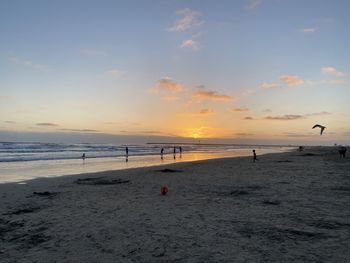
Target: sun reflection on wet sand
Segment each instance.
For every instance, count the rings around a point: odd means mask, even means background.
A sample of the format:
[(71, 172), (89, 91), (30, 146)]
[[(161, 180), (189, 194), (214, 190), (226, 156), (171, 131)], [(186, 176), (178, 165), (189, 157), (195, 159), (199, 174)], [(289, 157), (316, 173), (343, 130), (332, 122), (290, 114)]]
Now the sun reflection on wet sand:
[[(187, 162), (211, 159), (219, 158), (245, 156), (251, 156), (251, 149), (239, 149), (232, 151), (221, 151), (199, 152), (184, 152), (181, 156), (178, 152), (175, 159), (173, 154), (165, 154), (162, 160), (161, 155), (129, 156), (128, 161), (123, 157), (94, 158), (82, 160), (81, 159), (65, 160), (54, 160), (18, 162), (0, 163), (0, 183), (13, 182), (18, 182), (41, 177), (55, 177), (65, 175), (69, 175), (102, 171), (127, 169), (141, 167), (145, 167), (169, 164), (181, 162)], [(288, 150), (288, 148), (275, 148), (259, 149), (259, 155), (269, 153), (282, 152)]]

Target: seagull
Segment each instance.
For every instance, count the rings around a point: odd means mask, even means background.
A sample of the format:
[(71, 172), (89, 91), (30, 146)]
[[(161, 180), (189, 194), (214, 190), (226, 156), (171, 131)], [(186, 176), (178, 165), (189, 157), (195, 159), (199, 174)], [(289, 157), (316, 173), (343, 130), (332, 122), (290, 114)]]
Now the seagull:
[(316, 128), (320, 128), (321, 130), (320, 129), (320, 134), (321, 136), (323, 132), (326, 127), (318, 124), (317, 124), (313, 126), (312, 129)]

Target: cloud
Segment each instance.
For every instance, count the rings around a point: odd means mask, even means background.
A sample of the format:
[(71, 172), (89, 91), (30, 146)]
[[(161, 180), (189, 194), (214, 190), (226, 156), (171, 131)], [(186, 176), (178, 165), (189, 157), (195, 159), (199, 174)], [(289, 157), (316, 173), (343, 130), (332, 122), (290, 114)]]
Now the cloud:
[(280, 80), (285, 83), (289, 86), (295, 86), (302, 85), (304, 82), (304, 80), (303, 80), (297, 76), (287, 75), (282, 75), (281, 77), (280, 75)]
[(186, 9), (179, 10), (175, 13), (182, 18), (176, 21), (175, 22), (172, 27), (168, 28), (168, 31), (171, 31), (175, 32), (180, 31), (184, 31), (190, 28), (201, 25), (204, 22), (199, 18), (203, 15), (200, 12), (191, 10), (190, 8), (184, 8)]
[(4, 123), (11, 124), (16, 124), (16, 122), (14, 121), (4, 121)]
[(344, 79), (337, 79), (333, 80), (327, 80), (326, 83), (332, 85), (342, 85), (347, 84), (347, 81)]
[(264, 119), (269, 120), (283, 120), (281, 121), (290, 120), (302, 119), (305, 117), (302, 115), (298, 115), (286, 114), (288, 115), (276, 116), (268, 116), (264, 117)]
[(214, 113), (215, 112), (211, 109), (201, 109), (199, 112), (200, 115), (210, 115)]
[(205, 108), (206, 109), (200, 109), (198, 112), (190, 113), (185, 114), (191, 117), (204, 117), (209, 116), (214, 114), (214, 110)]
[(11, 60), (10, 61), (15, 64), (20, 65), (21, 65), (33, 68), (39, 70), (47, 70), (49, 68), (48, 65), (39, 64), (32, 62), (34, 61), (19, 58), (17, 57), (13, 57), (9, 59)]
[(174, 101), (178, 99), (178, 97), (176, 96), (164, 96), (163, 95), (162, 100), (167, 101)]
[(116, 125), (121, 123), (115, 122), (105, 122), (102, 124), (109, 125)]
[(159, 131), (153, 130), (137, 131), (121, 130), (118, 132), (131, 135), (139, 135), (144, 134), (159, 135), (172, 136), (174, 135), (166, 133)]
[(163, 90), (168, 92), (175, 93), (181, 92), (184, 90), (184, 86), (179, 83), (174, 82), (171, 78), (166, 77), (159, 80), (156, 86), (151, 89), (151, 91), (157, 93)]
[(263, 83), (261, 86), (261, 88), (268, 89), (272, 89), (281, 87), (280, 86), (280, 85), (276, 83)]
[(116, 69), (112, 69), (105, 72), (106, 75), (115, 76), (120, 76), (124, 74), (124, 72), (120, 70)]
[(301, 32), (306, 33), (312, 33), (316, 31), (317, 29), (318, 28), (310, 27), (308, 28), (304, 28), (300, 30)]
[(64, 128), (60, 129), (57, 129), (62, 131), (77, 132), (100, 132), (100, 131), (92, 129), (75, 129)]
[(262, 4), (263, 0), (247, 0), (246, 3), (247, 1), (247, 5), (245, 7), (246, 9), (253, 10), (257, 8)]
[(289, 132), (285, 132), (284, 134), (283, 132), (283, 136), (290, 137), (303, 137), (301, 138), (305, 137), (309, 137), (313, 135), (311, 133), (309, 134), (302, 134)]
[(139, 133), (148, 134), (160, 134), (163, 132), (152, 130), (148, 130), (146, 131), (139, 131)]
[(263, 112), (266, 113), (271, 113), (273, 111), (270, 109), (264, 109)]
[(306, 116), (322, 116), (331, 115), (332, 113), (324, 111), (323, 112), (319, 112), (307, 114), (304, 115)]
[(90, 56), (107, 56), (107, 53), (105, 51), (93, 49), (85, 48), (83, 49), (81, 49), (80, 52), (82, 54)]
[(251, 110), (248, 108), (231, 108), (230, 111), (233, 112), (246, 112)]
[(183, 41), (180, 47), (183, 48), (187, 48), (185, 47), (191, 48), (193, 48), (191, 49), (195, 51), (199, 50), (199, 49), (198, 45), (196, 41), (191, 39), (186, 39), (188, 40), (183, 40)]
[(332, 67), (323, 67), (321, 70), (322, 73), (328, 75), (336, 76), (337, 77), (342, 77), (346, 75), (344, 73), (337, 70), (336, 68)]
[(200, 90), (193, 93), (193, 97), (201, 100), (205, 100), (222, 101), (230, 101), (234, 98), (230, 97), (232, 96), (220, 94), (216, 91), (208, 91)]
[(249, 133), (237, 133), (233, 135), (240, 136), (252, 136), (255, 134)]
[(58, 124), (45, 122), (43, 123), (37, 123), (34, 125), (40, 126), (44, 126), (55, 127), (60, 126)]
[[(273, 116), (269, 115), (262, 118), (255, 118), (250, 116), (243, 118), (246, 120), (267, 120), (286, 121), (295, 120), (299, 119), (303, 119), (308, 117), (317, 116), (324, 116), (331, 115), (332, 113), (324, 111), (323, 112), (319, 112), (304, 114), (303, 115), (297, 114), (299, 115), (293, 114), (289, 114)], [(265, 110), (264, 112), (270, 112)]]

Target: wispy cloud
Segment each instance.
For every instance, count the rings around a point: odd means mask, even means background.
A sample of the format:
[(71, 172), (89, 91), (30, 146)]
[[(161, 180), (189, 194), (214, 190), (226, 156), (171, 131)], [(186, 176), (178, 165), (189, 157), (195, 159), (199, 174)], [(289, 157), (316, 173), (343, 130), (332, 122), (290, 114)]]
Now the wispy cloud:
[(246, 9), (253, 10), (257, 8), (262, 4), (263, 0), (246, 0), (247, 3), (245, 7)]
[(247, 112), (251, 110), (248, 108), (231, 108), (230, 111), (233, 112)]
[(81, 49), (80, 52), (82, 54), (90, 56), (107, 56), (107, 53), (104, 51), (95, 49), (83, 48), (85, 49)]
[(120, 70), (116, 69), (113, 69), (106, 71), (105, 74), (111, 76), (118, 76), (118, 77), (124, 74), (124, 72)]
[(248, 136), (252, 136), (255, 134), (249, 133), (236, 133), (233, 135), (243, 137)]
[(322, 116), (331, 115), (332, 113), (324, 111), (323, 112), (319, 112), (313, 113), (305, 114), (305, 116)]
[(121, 123), (117, 122), (105, 122), (102, 124), (109, 125), (117, 125)]
[(188, 113), (184, 114), (187, 116), (194, 117), (205, 117), (215, 114), (214, 110), (213, 109), (205, 108), (204, 109), (200, 109), (200, 110), (196, 112)]
[(198, 112), (201, 114), (205, 115), (210, 114), (214, 112), (212, 109), (202, 109)]
[(169, 29), (168, 27), (168, 31), (173, 31), (175, 32), (180, 31), (184, 31), (190, 28), (201, 25), (204, 21), (200, 20), (200, 18), (202, 15), (200, 12), (191, 10), (190, 8), (184, 8), (186, 9), (179, 10), (175, 13), (181, 18), (174, 22), (174, 24)]
[(119, 133), (131, 135), (155, 135), (170, 136), (174, 136), (173, 134), (165, 133), (160, 131), (154, 130), (135, 131), (125, 130), (120, 130)]
[[(324, 116), (331, 115), (332, 113), (324, 111), (323, 112), (319, 112), (303, 114), (294, 114), (276, 115), (277, 116), (270, 115), (263, 117), (256, 118), (254, 117), (248, 116), (243, 119), (247, 120), (263, 120), (282, 121), (289, 121), (293, 120), (304, 119), (309, 117), (318, 116)], [(263, 112), (271, 112), (266, 110)]]
[(57, 129), (61, 131), (77, 132), (94, 132), (92, 133), (96, 132), (100, 132), (100, 131), (92, 129), (75, 129), (64, 128), (60, 129)]
[(11, 57), (10, 60), (13, 64), (21, 65), (33, 68), (39, 70), (47, 70), (49, 69), (48, 65), (41, 64), (35, 63), (33, 61), (25, 59), (23, 59), (16, 57)]
[(46, 122), (42, 122), (44, 123), (37, 123), (34, 125), (41, 126), (55, 127), (60, 126), (58, 124)]
[(160, 79), (156, 85), (150, 90), (155, 93), (159, 93), (161, 91), (165, 91), (173, 93), (176, 93), (181, 92), (185, 89), (184, 86), (179, 83), (174, 82), (171, 78), (167, 77)]
[(326, 83), (332, 85), (342, 85), (347, 84), (347, 81), (344, 79), (336, 79), (332, 80), (327, 80)]
[(178, 100), (178, 97), (176, 96), (164, 96), (163, 95), (162, 100), (167, 101), (173, 101)]
[(297, 137), (295, 138), (301, 137), (301, 138), (305, 137), (309, 137), (313, 135), (312, 133), (307, 134), (295, 133), (289, 132), (285, 132), (284, 131), (283, 136), (290, 137)]
[(231, 96), (218, 93), (217, 91), (210, 91), (200, 90), (193, 93), (193, 97), (201, 100), (205, 100), (220, 101), (231, 101), (233, 98)]
[(346, 75), (342, 72), (333, 67), (323, 67), (321, 70), (322, 73), (328, 75), (336, 76), (337, 77), (342, 77)]
[(196, 41), (192, 39), (186, 39), (188, 40), (183, 40), (183, 41), (180, 47), (183, 48), (193, 48), (191, 49), (195, 51), (199, 50), (199, 49), (198, 45)]
[(16, 122), (14, 121), (4, 121), (4, 123), (11, 124), (16, 124)]
[(313, 33), (318, 29), (314, 27), (309, 27), (307, 28), (302, 28), (300, 31), (304, 33)]
[(284, 121), (291, 120), (303, 119), (305, 117), (302, 115), (298, 115), (286, 114), (288, 115), (274, 116), (268, 116), (264, 117), (264, 119), (269, 120), (280, 120)]
[(280, 86), (279, 84), (275, 83), (263, 83), (262, 85), (261, 83), (261, 88), (266, 89), (272, 89), (279, 88)]
[(298, 86), (304, 84), (304, 80), (297, 76), (289, 75), (282, 75), (281, 77), (280, 75), (280, 80), (289, 86)]

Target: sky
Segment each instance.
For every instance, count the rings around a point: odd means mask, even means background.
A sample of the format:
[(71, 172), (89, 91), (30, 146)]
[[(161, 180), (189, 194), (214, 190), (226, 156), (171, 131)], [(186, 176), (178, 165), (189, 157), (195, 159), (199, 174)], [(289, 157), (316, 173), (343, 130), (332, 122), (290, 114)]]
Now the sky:
[[(101, 138), (105, 135), (149, 137), (184, 138), (232, 142), (268, 142), (350, 143), (350, 76), (350, 30), (350, 0), (310, 0), (306, 1), (284, 0), (208, 0), (186, 1), (162, 0), (40, 1), (3, 0), (0, 5), (0, 141), (15, 137), (19, 140), (27, 140), (29, 134), (64, 136), (68, 135)], [(325, 132), (321, 137), (318, 129), (311, 129), (317, 123), (326, 126)]]

